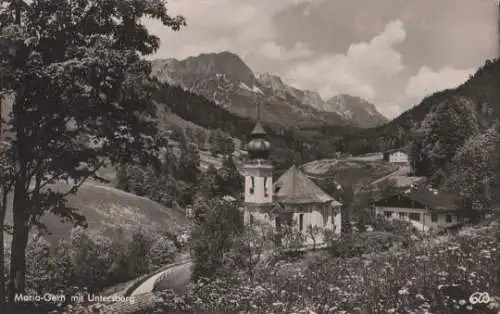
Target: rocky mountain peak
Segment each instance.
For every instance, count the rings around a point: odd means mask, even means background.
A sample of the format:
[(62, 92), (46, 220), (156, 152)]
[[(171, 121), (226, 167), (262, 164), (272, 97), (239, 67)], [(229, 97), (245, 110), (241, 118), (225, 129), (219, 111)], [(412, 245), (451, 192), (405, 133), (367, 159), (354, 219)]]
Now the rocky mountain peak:
[(193, 57), (189, 57), (180, 61), (186, 71), (190, 73), (199, 75), (203, 77), (213, 77), (222, 74), (234, 80), (242, 82), (248, 86), (253, 86), (255, 83), (255, 77), (252, 71), (237, 54), (227, 51), (216, 53), (209, 53), (203, 54)]

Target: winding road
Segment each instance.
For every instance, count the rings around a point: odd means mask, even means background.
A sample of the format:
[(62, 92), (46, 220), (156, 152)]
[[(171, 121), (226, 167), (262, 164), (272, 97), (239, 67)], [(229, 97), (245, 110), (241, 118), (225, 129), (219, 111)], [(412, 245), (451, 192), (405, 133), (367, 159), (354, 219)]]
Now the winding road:
[(124, 314), (145, 312), (147, 309), (151, 309), (151, 306), (154, 305), (156, 298), (153, 290), (157, 281), (161, 282), (159, 290), (170, 289), (179, 294), (184, 292), (191, 277), (192, 272), (191, 270), (193, 262), (191, 260), (188, 260), (167, 266), (166, 266), (164, 270), (141, 279), (136, 288), (129, 287), (120, 293), (112, 294), (116, 296), (131, 298), (130, 301), (113, 302), (106, 304), (101, 308), (99, 308), (100, 313), (109, 313)]
[(123, 296), (136, 296), (147, 293), (152, 292), (154, 288), (156, 282), (160, 279), (162, 279), (162, 287), (165, 289), (171, 289), (177, 292), (182, 292), (185, 288), (190, 279), (191, 275), (191, 268), (192, 264), (193, 264), (191, 260), (187, 260), (164, 270), (148, 278), (132, 291), (130, 291)]

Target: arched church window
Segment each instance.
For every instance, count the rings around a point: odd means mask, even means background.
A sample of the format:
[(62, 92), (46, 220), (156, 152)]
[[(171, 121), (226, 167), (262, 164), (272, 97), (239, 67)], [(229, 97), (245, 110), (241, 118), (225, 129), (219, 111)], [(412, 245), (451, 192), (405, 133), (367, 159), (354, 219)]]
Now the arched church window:
[(278, 193), (281, 187), (281, 184), (276, 184), (275, 188), (274, 189), (274, 193)]

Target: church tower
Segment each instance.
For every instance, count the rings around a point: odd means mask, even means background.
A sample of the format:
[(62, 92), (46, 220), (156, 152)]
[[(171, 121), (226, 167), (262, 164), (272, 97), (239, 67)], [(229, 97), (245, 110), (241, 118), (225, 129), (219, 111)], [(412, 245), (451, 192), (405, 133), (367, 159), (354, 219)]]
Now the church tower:
[(272, 179), (273, 171), (273, 167), (269, 159), (270, 151), (270, 143), (265, 139), (266, 133), (260, 122), (260, 113), (255, 126), (251, 134), (251, 139), (247, 146), (248, 158), (245, 163), (243, 169), (245, 180), (245, 213), (244, 217), (245, 223), (251, 223), (254, 219), (270, 221), (269, 213), (271, 209), (273, 200), (273, 184)]

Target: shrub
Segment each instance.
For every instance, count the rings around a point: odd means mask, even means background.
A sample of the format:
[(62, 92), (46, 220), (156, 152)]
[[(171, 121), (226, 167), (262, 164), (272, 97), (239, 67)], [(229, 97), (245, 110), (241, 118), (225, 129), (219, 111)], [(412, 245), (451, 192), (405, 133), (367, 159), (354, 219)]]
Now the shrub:
[(365, 232), (346, 235), (341, 238), (336, 238), (330, 239), (329, 243), (328, 250), (332, 256), (337, 257), (349, 258), (366, 254), (385, 251), (395, 246), (406, 243), (404, 237), (386, 232), (374, 231), (372, 232)]
[(164, 236), (160, 236), (152, 244), (150, 248), (148, 253), (149, 259), (149, 270), (153, 271), (163, 266), (173, 262), (174, 256), (177, 251), (175, 243), (170, 239)]

